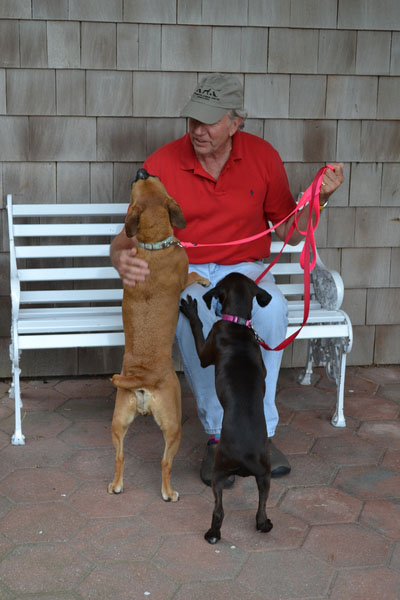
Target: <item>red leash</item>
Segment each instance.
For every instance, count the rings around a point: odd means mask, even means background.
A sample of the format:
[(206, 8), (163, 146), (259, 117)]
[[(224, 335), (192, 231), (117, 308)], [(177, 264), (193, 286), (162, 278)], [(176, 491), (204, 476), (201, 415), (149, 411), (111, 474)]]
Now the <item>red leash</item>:
[[(333, 166), (329, 165), (319, 170), (312, 183), (302, 196), (298, 204), (297, 213), (300, 207), (304, 207), (308, 202), (310, 205), (309, 217), (305, 233), (299, 230), (297, 223), (297, 215), (296, 215), (280, 252), (264, 271), (255, 281), (257, 285), (265, 275), (279, 259), (295, 228), (306, 237), (303, 249), (300, 256), (300, 264), (304, 272), (304, 307), (303, 320), (299, 329), (274, 348), (270, 348), (264, 341), (259, 338), (258, 342), (264, 349), (269, 350), (278, 351), (283, 349), (289, 345), (299, 334), (305, 325), (309, 316), (310, 296), (311, 272), (314, 268), (316, 263), (316, 249), (314, 233), (318, 225), (320, 215), (319, 200), (319, 196), (323, 175), (327, 169), (334, 170)], [(313, 224), (313, 214), (315, 217), (315, 224)]]
[[(305, 236), (305, 241), (303, 249), (300, 256), (300, 264), (304, 272), (304, 311), (302, 324), (298, 330), (274, 348), (271, 348), (256, 334), (257, 339), (260, 345), (267, 350), (279, 351), (288, 346), (298, 335), (306, 323), (309, 315), (311, 272), (314, 268), (316, 263), (316, 249), (314, 233), (318, 225), (320, 213), (319, 202), (319, 196), (323, 175), (328, 168), (334, 171), (334, 166), (328, 165), (319, 170), (312, 183), (306, 190), (301, 197), (295, 209), (284, 219), (273, 227), (253, 236), (230, 242), (211, 244), (213, 243), (198, 244), (190, 242), (179, 242), (185, 248), (232, 245), (246, 243), (252, 241), (269, 233), (282, 224), (293, 215), (295, 215), (294, 220), (289, 230), (281, 250), (275, 258), (257, 278), (254, 283), (258, 284), (264, 276), (279, 259), (283, 251), (295, 229)], [(310, 206), (309, 215), (306, 231), (300, 231), (297, 224), (298, 218), (297, 214), (309, 203)], [(313, 224), (313, 214), (315, 218), (315, 224)]]

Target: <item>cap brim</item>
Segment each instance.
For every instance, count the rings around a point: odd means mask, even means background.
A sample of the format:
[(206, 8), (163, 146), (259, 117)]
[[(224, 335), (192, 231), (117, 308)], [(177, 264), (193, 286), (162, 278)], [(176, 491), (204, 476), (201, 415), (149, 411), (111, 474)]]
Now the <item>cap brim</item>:
[(193, 118), (200, 122), (208, 124), (212, 124), (217, 122), (222, 119), (229, 109), (216, 107), (215, 106), (207, 105), (191, 100), (190, 100), (181, 111), (180, 116), (185, 117)]

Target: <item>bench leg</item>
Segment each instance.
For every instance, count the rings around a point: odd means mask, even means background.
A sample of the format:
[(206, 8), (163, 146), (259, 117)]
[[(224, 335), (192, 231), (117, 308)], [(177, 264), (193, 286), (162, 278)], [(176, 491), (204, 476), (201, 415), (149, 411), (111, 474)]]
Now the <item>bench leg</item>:
[(346, 352), (343, 351), (340, 360), (340, 371), (339, 371), (336, 383), (337, 383), (337, 399), (336, 410), (331, 420), (331, 424), (336, 427), (346, 427), (346, 423), (344, 415), (344, 384), (345, 380), (346, 358)]
[(336, 410), (331, 420), (331, 424), (336, 427), (346, 427), (346, 423), (344, 415), (344, 388), (346, 364), (346, 354), (349, 347), (349, 341), (345, 338), (333, 338), (321, 341), (325, 348), (326, 371), (329, 378), (336, 383), (337, 389), (337, 397)]
[(306, 365), (304, 370), (298, 377), (298, 382), (303, 385), (312, 385), (313, 365), (313, 340), (308, 340)]
[(313, 383), (312, 378), (312, 365), (321, 366), (325, 365), (327, 374), (329, 379), (337, 384), (337, 399), (336, 410), (331, 420), (331, 424), (336, 427), (345, 427), (346, 423), (344, 415), (344, 387), (346, 364), (346, 356), (349, 346), (349, 340), (345, 338), (325, 338), (323, 339), (313, 339), (308, 341), (307, 360), (305, 371), (299, 376), (298, 381), (304, 385), (309, 385)]
[(20, 392), (20, 375), (21, 369), (20, 369), (16, 358), (18, 355), (17, 350), (14, 354), (14, 348), (11, 344), (10, 349), (10, 357), (12, 361), (12, 383), (9, 392), (9, 397), (14, 398), (15, 424), (15, 430), (10, 442), (14, 445), (25, 445), (25, 437), (22, 433), (21, 422), (21, 412), (22, 404)]
[(14, 370), (14, 375), (13, 379), (14, 391), (15, 417), (15, 430), (13, 435), (11, 441), (13, 445), (25, 445), (25, 437), (22, 433), (21, 422), (21, 412), (22, 404), (20, 394), (20, 368), (16, 367)]

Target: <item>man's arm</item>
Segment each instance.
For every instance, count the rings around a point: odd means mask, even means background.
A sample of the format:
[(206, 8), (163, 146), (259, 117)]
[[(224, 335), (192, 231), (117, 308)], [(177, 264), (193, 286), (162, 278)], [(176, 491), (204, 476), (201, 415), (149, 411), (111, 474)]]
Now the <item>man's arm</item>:
[[(343, 171), (344, 163), (334, 164), (334, 171), (327, 169), (324, 175), (319, 198), (319, 203), (321, 207), (326, 203), (329, 197), (344, 181)], [(284, 242), (296, 215), (292, 215), (292, 217), (276, 228), (275, 231), (278, 237)], [(308, 204), (299, 214), (297, 223), (300, 230), (305, 231), (307, 226), (310, 208)], [(288, 242), (291, 245), (296, 245), (305, 238), (296, 229)]]
[(141, 259), (136, 257), (137, 250), (136, 237), (129, 238), (125, 232), (125, 227), (121, 232), (115, 237), (110, 246), (110, 256), (112, 264), (119, 274), (125, 286), (132, 287), (138, 282), (142, 282), (150, 273), (147, 262)]

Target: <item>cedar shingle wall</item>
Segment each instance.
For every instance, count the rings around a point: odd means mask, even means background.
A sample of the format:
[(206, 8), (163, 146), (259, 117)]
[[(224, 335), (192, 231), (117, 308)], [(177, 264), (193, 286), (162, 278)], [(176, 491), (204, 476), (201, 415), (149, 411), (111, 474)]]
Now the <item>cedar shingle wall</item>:
[[(0, 0), (0, 308), (0, 376), (8, 376), (9, 292), (5, 195), (11, 192), (20, 202), (126, 201), (133, 172), (152, 150), (184, 133), (185, 121), (178, 116), (200, 75), (212, 71), (236, 72), (244, 82), (246, 106), (250, 116), (245, 129), (268, 139), (282, 153), (294, 195), (306, 187), (323, 161), (344, 161), (346, 182), (330, 201), (330, 208), (323, 213), (317, 236), (321, 255), (327, 264), (341, 272), (346, 288), (344, 305), (355, 327), (355, 341), (349, 364), (400, 363), (400, 80), (400, 2), (392, 0), (162, 0)], [(40, 375), (106, 372), (120, 369), (120, 351), (94, 350), (24, 353), (23, 374)], [(304, 343), (297, 343), (285, 353), (285, 366), (303, 364)]]

